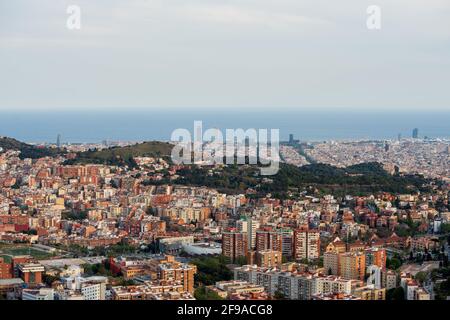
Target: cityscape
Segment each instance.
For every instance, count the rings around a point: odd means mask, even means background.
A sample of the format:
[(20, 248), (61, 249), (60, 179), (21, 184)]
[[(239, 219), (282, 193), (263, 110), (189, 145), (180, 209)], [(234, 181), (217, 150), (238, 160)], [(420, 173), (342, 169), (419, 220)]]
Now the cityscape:
[(66, 144), (59, 133), (55, 142), (41, 145), (29, 144), (7, 137), (0, 137), (0, 299), (17, 300), (351, 300), (447, 300), (450, 296), (449, 250), (450, 234), (450, 152), (450, 139), (420, 138), (416, 128), (410, 137), (393, 140), (301, 142), (292, 135), (280, 145), (281, 169), (275, 176), (255, 177), (256, 164), (235, 165), (173, 164), (169, 156), (174, 142), (103, 142), (96, 144)]
[(435, 310), (444, 314), (450, 297), (450, 49), (450, 0), (342, 1), (312, 0), (16, 0), (0, 2), (0, 310), (26, 319), (83, 317), (168, 319), (255, 318), (313, 318), (386, 317), (398, 312), (404, 318), (429, 318)]

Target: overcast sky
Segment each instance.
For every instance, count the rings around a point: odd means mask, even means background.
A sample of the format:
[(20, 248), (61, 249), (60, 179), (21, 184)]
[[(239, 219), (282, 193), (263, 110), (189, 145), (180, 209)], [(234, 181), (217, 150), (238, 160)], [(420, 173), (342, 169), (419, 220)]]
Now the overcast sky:
[[(0, 0), (0, 110), (86, 109), (155, 108), (197, 107), (204, 108), (314, 108), (360, 108), (364, 110), (397, 109), (450, 110), (450, 0), (440, 0), (178, 0)], [(374, 4), (381, 7), (381, 30), (367, 30), (367, 7)], [(81, 9), (81, 30), (67, 30), (68, 5), (79, 5)]]

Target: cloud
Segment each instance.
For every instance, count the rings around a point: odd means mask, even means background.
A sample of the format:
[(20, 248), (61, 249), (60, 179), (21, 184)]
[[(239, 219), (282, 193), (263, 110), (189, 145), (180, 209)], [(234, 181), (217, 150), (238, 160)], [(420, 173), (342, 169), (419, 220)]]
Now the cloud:
[[(199, 106), (212, 107), (220, 105), (239, 106), (364, 106), (375, 107), (396, 105), (405, 107), (418, 106), (427, 99), (429, 105), (448, 105), (449, 93), (446, 87), (450, 80), (450, 19), (450, 2), (446, 0), (378, 0), (374, 2), (367, 0), (144, 0), (60, 0), (56, 5), (54, 0), (16, 0), (0, 2), (0, 86), (3, 90), (0, 96), (0, 108), (7, 106), (89, 106)], [(374, 3), (382, 8), (382, 30), (372, 32), (366, 29), (366, 8)], [(70, 32), (66, 27), (67, 5), (78, 4), (82, 10), (82, 29)]]
[(239, 25), (244, 25), (264, 26), (276, 28), (298, 27), (302, 25), (322, 25), (330, 23), (322, 19), (293, 14), (283, 13), (274, 13), (261, 10), (249, 9), (241, 7), (226, 5), (216, 5), (214, 6), (188, 6), (178, 9), (179, 16), (187, 16), (194, 20), (209, 22), (229, 24), (234, 26)]

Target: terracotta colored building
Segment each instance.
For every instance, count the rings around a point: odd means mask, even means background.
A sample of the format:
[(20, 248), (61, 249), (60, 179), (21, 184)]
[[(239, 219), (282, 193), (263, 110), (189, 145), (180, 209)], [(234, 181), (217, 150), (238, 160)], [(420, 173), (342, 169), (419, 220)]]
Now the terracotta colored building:
[(43, 265), (36, 263), (27, 263), (25, 264), (19, 264), (18, 267), (19, 276), (25, 283), (30, 284), (37, 284), (42, 283), (42, 276), (45, 270)]
[(12, 265), (12, 263), (7, 263), (4, 258), (1, 258), (0, 256), (0, 279), (8, 279), (13, 278)]
[(230, 231), (226, 232), (223, 232), (222, 237), (222, 254), (227, 257), (232, 261), (234, 261), (240, 257), (247, 257), (248, 246), (247, 241), (247, 233), (240, 232), (234, 231)]

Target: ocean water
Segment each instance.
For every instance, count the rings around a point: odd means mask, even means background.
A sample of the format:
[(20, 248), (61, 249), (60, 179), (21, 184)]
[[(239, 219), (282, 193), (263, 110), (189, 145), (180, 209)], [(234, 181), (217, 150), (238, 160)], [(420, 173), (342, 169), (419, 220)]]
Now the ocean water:
[(442, 138), (450, 138), (450, 112), (373, 112), (339, 111), (267, 110), (240, 110), (232, 109), (227, 111), (189, 110), (185, 109), (173, 110), (130, 110), (119, 111), (47, 111), (43, 112), (17, 111), (0, 111), (0, 135), (12, 137), (25, 142), (55, 142), (57, 135), (61, 133), (61, 141), (74, 143), (79, 142), (123, 141), (170, 140), (171, 132), (178, 128), (185, 128), (192, 132), (195, 119), (203, 121), (203, 129), (211, 128), (230, 129), (242, 128), (269, 129), (279, 129), (281, 140), (287, 140), (290, 134), (294, 134), (295, 139), (310, 141), (353, 139), (396, 139), (399, 133), (404, 137), (411, 137), (413, 128), (419, 128), (419, 137)]

